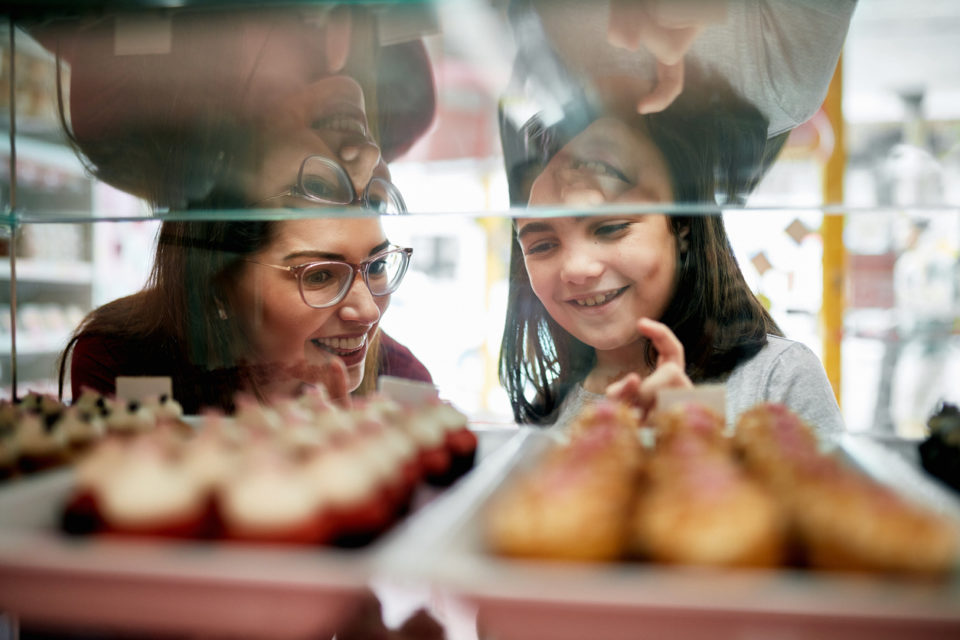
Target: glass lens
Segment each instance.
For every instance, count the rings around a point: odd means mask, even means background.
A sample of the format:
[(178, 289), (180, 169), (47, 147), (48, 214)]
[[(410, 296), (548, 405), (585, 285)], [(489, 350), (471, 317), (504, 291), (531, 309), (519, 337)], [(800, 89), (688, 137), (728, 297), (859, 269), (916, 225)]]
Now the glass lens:
[(344, 263), (331, 262), (313, 263), (300, 273), (300, 285), (304, 300), (311, 306), (321, 306), (329, 304), (335, 300), (340, 294), (352, 281), (352, 269)]
[(344, 171), (337, 163), (321, 156), (310, 156), (305, 160), (301, 170), (300, 181), (300, 188), (307, 197), (316, 200), (336, 204), (350, 204), (354, 198), (354, 191), (348, 175)]
[(380, 178), (373, 178), (368, 185), (366, 189), (365, 200), (364, 204), (366, 208), (381, 214), (400, 214), (406, 212), (406, 208), (398, 189), (390, 183)]
[(408, 261), (405, 253), (398, 250), (379, 255), (375, 260), (366, 263), (366, 280), (372, 295), (386, 295), (396, 290), (404, 276)]

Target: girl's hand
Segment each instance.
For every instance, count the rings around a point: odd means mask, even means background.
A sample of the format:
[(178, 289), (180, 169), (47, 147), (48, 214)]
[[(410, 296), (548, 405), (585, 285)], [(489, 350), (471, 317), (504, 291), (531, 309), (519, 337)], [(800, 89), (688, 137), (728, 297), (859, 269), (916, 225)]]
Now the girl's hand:
[(669, 3), (656, 0), (611, 0), (610, 7), (607, 40), (612, 45), (632, 51), (645, 47), (657, 60), (657, 82), (652, 91), (637, 103), (637, 113), (645, 114), (661, 111), (670, 105), (682, 91), (684, 83), (684, 56), (709, 23), (722, 23), (726, 18), (726, 2), (715, 0), (705, 2), (701, 0), (679, 3)]
[(606, 397), (630, 404), (640, 408), (643, 420), (655, 409), (658, 393), (661, 389), (672, 388), (692, 388), (693, 384), (685, 372), (685, 359), (683, 345), (667, 326), (659, 322), (646, 318), (641, 318), (637, 324), (638, 331), (651, 341), (658, 354), (654, 371), (645, 378), (636, 373), (631, 373), (606, 388)]

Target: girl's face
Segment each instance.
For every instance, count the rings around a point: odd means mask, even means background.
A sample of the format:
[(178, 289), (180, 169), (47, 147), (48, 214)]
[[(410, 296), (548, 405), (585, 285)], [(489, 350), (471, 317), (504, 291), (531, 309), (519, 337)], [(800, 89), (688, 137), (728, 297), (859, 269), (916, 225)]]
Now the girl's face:
[[(600, 351), (618, 350), (638, 342), (637, 321), (641, 316), (659, 320), (673, 296), (677, 260), (676, 240), (668, 216), (661, 214), (618, 214), (556, 218), (518, 218), (517, 231), (532, 289), (552, 317), (573, 336)], [(652, 203), (672, 201), (671, 180), (661, 153), (644, 134), (613, 118), (597, 120), (555, 156), (531, 187), (530, 205), (596, 205), (604, 203)]]
[[(366, 352), (389, 302), (390, 296), (373, 297), (360, 275), (356, 275), (347, 295), (335, 306), (319, 309), (310, 307), (301, 299), (296, 276), (291, 272), (247, 262), (242, 268), (238, 283), (238, 307), (254, 338), (254, 358), (260, 364), (290, 366), (303, 364), (325, 367), (332, 357), (340, 358), (346, 366), (349, 390), (357, 389), (363, 377)], [(249, 258), (260, 263), (293, 267), (318, 260), (338, 260), (356, 264), (386, 248), (389, 243), (377, 218), (339, 218), (335, 219), (302, 219), (277, 222), (275, 236), (268, 246)]]

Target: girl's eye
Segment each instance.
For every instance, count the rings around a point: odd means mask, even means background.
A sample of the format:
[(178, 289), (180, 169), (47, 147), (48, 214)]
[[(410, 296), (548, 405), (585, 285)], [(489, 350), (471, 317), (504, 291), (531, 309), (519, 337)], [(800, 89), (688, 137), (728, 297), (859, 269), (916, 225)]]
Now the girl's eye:
[(545, 253), (557, 245), (552, 241), (543, 241), (534, 243), (527, 247), (524, 251), (524, 255), (529, 255), (541, 253)]
[(624, 173), (611, 164), (603, 161), (597, 160), (574, 159), (573, 164), (573, 169), (589, 171), (599, 176), (611, 177), (628, 184), (633, 184)]
[(595, 230), (595, 234), (604, 237), (612, 237), (626, 230), (632, 223), (630, 222), (621, 222), (623, 223), (609, 224), (605, 224), (598, 226)]

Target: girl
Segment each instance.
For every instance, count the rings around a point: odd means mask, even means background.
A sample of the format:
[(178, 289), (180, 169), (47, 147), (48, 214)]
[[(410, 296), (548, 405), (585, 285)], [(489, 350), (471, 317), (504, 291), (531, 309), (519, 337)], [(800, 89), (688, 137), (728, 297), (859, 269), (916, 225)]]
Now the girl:
[[(804, 345), (785, 339), (774, 321), (750, 291), (738, 267), (716, 207), (716, 195), (737, 201), (755, 184), (766, 162), (766, 121), (758, 112), (719, 85), (710, 96), (686, 90), (665, 112), (637, 117), (635, 95), (608, 93), (605, 112), (567, 142), (551, 139), (551, 132), (540, 131), (538, 143), (546, 163), (529, 188), (529, 205), (596, 206), (618, 204), (613, 213), (570, 217), (520, 217), (515, 221), (507, 318), (500, 359), (500, 375), (510, 397), (517, 421), (565, 424), (586, 403), (605, 394), (632, 401), (645, 411), (652, 410), (658, 389), (725, 381), (729, 424), (741, 411), (761, 401), (784, 402), (821, 430), (841, 429), (839, 410), (819, 361)], [(689, 204), (706, 215), (687, 215), (673, 203)], [(632, 213), (626, 203), (654, 213)], [(677, 216), (656, 212), (673, 208), (681, 211)]]

